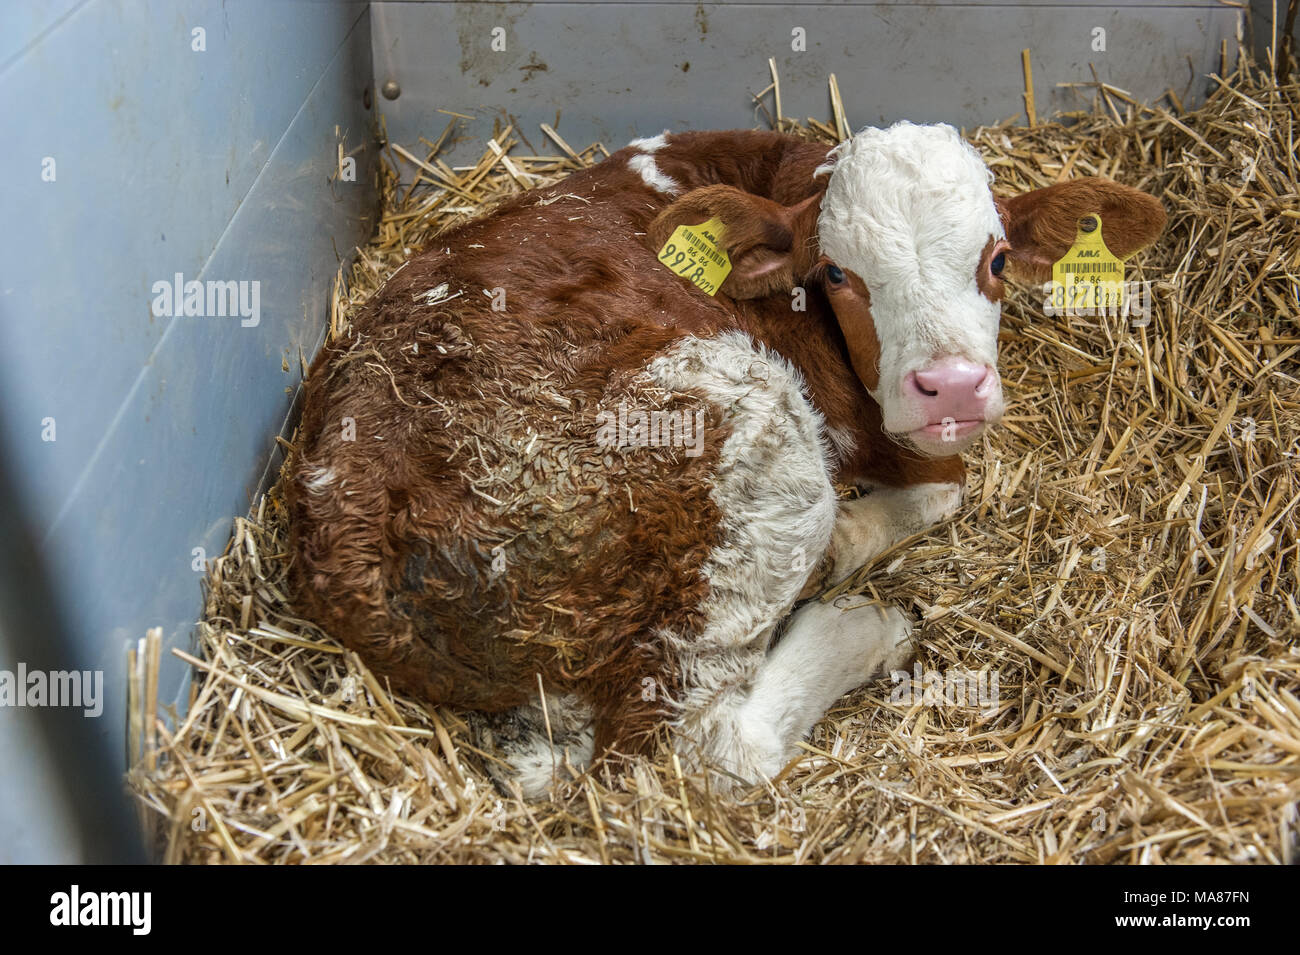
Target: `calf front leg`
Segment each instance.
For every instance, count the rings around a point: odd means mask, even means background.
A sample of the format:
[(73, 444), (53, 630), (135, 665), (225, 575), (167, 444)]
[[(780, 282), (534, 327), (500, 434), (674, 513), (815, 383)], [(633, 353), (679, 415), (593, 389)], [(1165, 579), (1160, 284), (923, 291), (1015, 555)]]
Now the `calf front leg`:
[(857, 499), (840, 502), (830, 544), (822, 560), (800, 596), (809, 597), (848, 578), (860, 567), (898, 542), (955, 515), (961, 504), (963, 488), (959, 483), (933, 482), (899, 488), (879, 486)]
[(840, 598), (835, 604), (807, 603), (793, 614), (783, 637), (764, 659), (746, 690), (732, 694), (709, 714), (704, 739), (708, 760), (749, 782), (772, 777), (795, 755), (797, 744), (838, 698), (856, 687), (906, 665), (914, 654), (910, 621), (898, 608), (862, 603), (860, 598)]

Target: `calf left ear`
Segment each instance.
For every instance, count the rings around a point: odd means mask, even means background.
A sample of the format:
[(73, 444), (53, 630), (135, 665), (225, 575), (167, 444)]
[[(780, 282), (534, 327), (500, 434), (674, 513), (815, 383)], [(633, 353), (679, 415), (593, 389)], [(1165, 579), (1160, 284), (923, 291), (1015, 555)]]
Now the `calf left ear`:
[(808, 239), (814, 234), (818, 205), (816, 195), (793, 206), (786, 206), (730, 186), (716, 185), (693, 190), (673, 203), (655, 218), (648, 229), (647, 242), (656, 255), (679, 225), (697, 225), (716, 217), (725, 225), (722, 241), (733, 268), (719, 290), (736, 299), (754, 298), (794, 288), (796, 274), (803, 275), (812, 265)]
[(1163, 229), (1166, 217), (1159, 200), (1148, 194), (1106, 179), (1088, 177), (1063, 182), (996, 202), (1010, 246), (1006, 254), (1016, 275), (1033, 283), (1050, 280), (1052, 264), (1065, 255), (1076, 240), (1078, 219), (1091, 214), (1100, 215), (1104, 242), (1112, 254), (1123, 260), (1152, 243)]

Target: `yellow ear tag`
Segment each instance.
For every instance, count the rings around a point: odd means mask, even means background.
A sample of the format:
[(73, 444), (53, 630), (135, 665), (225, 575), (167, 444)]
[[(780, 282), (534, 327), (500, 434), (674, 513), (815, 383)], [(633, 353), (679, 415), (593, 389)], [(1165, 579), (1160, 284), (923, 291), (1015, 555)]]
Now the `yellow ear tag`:
[[(1118, 309), (1122, 303), (1124, 280), (1124, 263), (1109, 251), (1104, 242), (1100, 215), (1092, 214), (1081, 218), (1076, 227), (1076, 238), (1071, 248), (1052, 268), (1052, 301), (1058, 310), (1103, 310)], [(1084, 228), (1091, 225), (1090, 232)]]
[(672, 271), (688, 280), (710, 296), (715, 295), (733, 267), (721, 243), (726, 229), (720, 219), (714, 218), (695, 226), (682, 225), (675, 229), (659, 253), (658, 260)]

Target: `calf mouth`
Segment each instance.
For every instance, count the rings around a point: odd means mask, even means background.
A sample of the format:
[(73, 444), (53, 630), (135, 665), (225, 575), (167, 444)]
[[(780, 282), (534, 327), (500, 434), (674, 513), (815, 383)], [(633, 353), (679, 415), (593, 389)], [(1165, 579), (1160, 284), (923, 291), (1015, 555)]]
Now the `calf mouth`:
[(895, 436), (902, 443), (924, 456), (931, 458), (949, 457), (967, 450), (980, 435), (994, 422), (984, 419), (947, 419), (929, 424)]

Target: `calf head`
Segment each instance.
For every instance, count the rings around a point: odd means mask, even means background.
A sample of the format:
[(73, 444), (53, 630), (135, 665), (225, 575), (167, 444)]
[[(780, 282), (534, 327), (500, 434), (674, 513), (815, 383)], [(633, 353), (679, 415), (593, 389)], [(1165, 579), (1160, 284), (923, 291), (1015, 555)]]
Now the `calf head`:
[(819, 172), (830, 173), (817, 224), (821, 276), (844, 335), (856, 373), (881, 408), (884, 431), (926, 455), (945, 456), (961, 450), (1003, 413), (1003, 399), (997, 368), (997, 346), (1005, 270), (1009, 267), (1032, 280), (1043, 280), (1076, 239), (1076, 221), (1092, 212), (1101, 215), (1109, 249), (1122, 259), (1153, 241), (1165, 222), (1159, 202), (1142, 192), (1101, 179), (1077, 179), (998, 202), (989, 190), (993, 176), (977, 152), (949, 125), (921, 126), (903, 122), (885, 129), (868, 129), (836, 148)]
[(1079, 218), (1100, 214), (1109, 251), (1123, 259), (1153, 241), (1164, 225), (1164, 212), (1155, 197), (1107, 180), (1083, 177), (999, 201), (990, 190), (993, 176), (977, 152), (948, 125), (921, 126), (902, 122), (885, 129), (867, 129), (834, 149), (812, 175), (826, 187), (799, 205), (785, 206), (720, 185), (695, 190), (672, 205), (653, 222), (648, 239), (657, 247), (676, 225), (719, 216), (725, 225), (734, 270), (720, 290), (736, 298), (753, 298), (809, 282), (820, 282), (840, 328), (857, 377), (881, 409), (884, 431), (897, 441), (929, 457), (947, 457), (963, 450), (1003, 413), (1003, 396), (997, 368), (997, 346), (1005, 275), (1010, 271), (1029, 281), (1044, 281), (1073, 243)]

